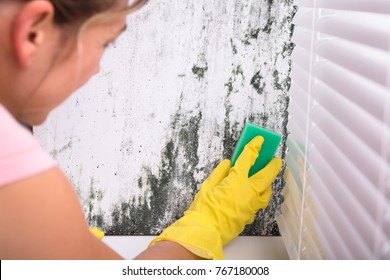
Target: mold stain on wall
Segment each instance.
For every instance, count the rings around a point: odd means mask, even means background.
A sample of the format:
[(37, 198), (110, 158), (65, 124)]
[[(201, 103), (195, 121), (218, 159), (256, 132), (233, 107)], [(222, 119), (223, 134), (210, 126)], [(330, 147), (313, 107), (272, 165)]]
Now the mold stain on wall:
[[(156, 0), (150, 2), (140, 13), (129, 17), (129, 30), (103, 58), (101, 73), (52, 115), (49, 121), (43, 126), (35, 129), (35, 134), (56, 159), (73, 184), (81, 200), (86, 217), (90, 225), (102, 227), (108, 235), (142, 235), (157, 234), (183, 214), (201, 184), (223, 158), (230, 158), (245, 122), (251, 122), (275, 131), (284, 136), (276, 156), (285, 158), (286, 146), (290, 77), (290, 55), (294, 47), (290, 40), (293, 30), (292, 19), (296, 11), (291, 0), (252, 0), (182, 1)], [(244, 235), (279, 235), (275, 220), (283, 200), (281, 193), (284, 183), (281, 173), (273, 184), (273, 195), (269, 206), (258, 213), (254, 223), (245, 228)]]

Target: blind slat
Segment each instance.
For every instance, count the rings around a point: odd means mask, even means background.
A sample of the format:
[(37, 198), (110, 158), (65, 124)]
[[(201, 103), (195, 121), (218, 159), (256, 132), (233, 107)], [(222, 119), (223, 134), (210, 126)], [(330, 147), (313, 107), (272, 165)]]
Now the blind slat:
[(294, 87), (296, 86), (300, 87), (303, 91), (307, 92), (308, 89), (310, 76), (308, 74), (305, 69), (302, 68), (298, 63), (294, 63), (293, 67), (295, 68), (291, 70), (291, 74), (290, 74), (292, 79), (292, 83), (294, 83)]
[(390, 26), (390, 18), (386, 15), (371, 14), (359, 12), (333, 10), (321, 9), (321, 17), (317, 20), (313, 22), (313, 9), (302, 7), (300, 7), (299, 13), (294, 18), (293, 22), (298, 29), (305, 30), (300, 32), (315, 32), (329, 35), (353, 42), (379, 49), (387, 52), (389, 45), (388, 38), (390, 34), (390, 30), (386, 27)]
[[(298, 64), (301, 68), (306, 74), (308, 78), (308, 70), (310, 69), (311, 63), (311, 53), (306, 49), (298, 45), (296, 46), (295, 46), (294, 50), (291, 55), (291, 58), (294, 62), (294, 64)], [(306, 82), (306, 87), (303, 88), (307, 88), (307, 84)], [(295, 67), (293, 67), (294, 69), (295, 72)]]
[[(295, 241), (295, 242), (299, 240), (300, 224), (300, 208), (296, 209), (294, 209), (294, 205), (293, 198), (288, 196), (286, 193), (286, 201), (285, 205), (281, 208), (282, 213), (283, 211), (283, 216), (287, 219), (289, 219), (285, 221), (288, 222), (289, 233), (292, 235), (292, 239), (296, 240)], [(297, 246), (297, 242), (295, 246)]]
[(302, 142), (304, 142), (305, 138), (305, 130), (302, 130), (297, 122), (292, 119), (294, 115), (290, 115), (291, 117), (291, 119), (288, 124), (288, 129), (291, 134), (294, 133), (294, 137), (297, 141)]
[(301, 234), (302, 234), (302, 240), (303, 246), (301, 249), (302, 258), (305, 259), (320, 259), (321, 252), (320, 254), (320, 252), (322, 248), (320, 247), (321, 246), (315, 245), (319, 243), (318, 236), (316, 233), (318, 232), (318, 227), (314, 217), (313, 216), (311, 211), (306, 211), (304, 217), (303, 224), (304, 222), (304, 227)]
[[(292, 37), (292, 41), (296, 44), (296, 46), (293, 51), (293, 55), (296, 50), (299, 50), (300, 47), (310, 52), (311, 51), (312, 41), (312, 37), (317, 35), (314, 32), (309, 30), (310, 29), (305, 29), (299, 26), (298, 26), (294, 28), (294, 33)], [(309, 54), (307, 59), (310, 59), (310, 54)], [(295, 62), (294, 58), (292, 62)], [(294, 57), (294, 56), (295, 55), (291, 56)]]
[(376, 219), (376, 205), (379, 200), (383, 199), (378, 192), (378, 185), (379, 173), (378, 169), (385, 163), (380, 157), (369, 153), (361, 143), (349, 141), (349, 132), (334, 120), (333, 116), (321, 108), (317, 108), (312, 115), (313, 120), (316, 120), (316, 126), (310, 134), (313, 144), (324, 154), (323, 157), (328, 159), (329, 163), (339, 167), (334, 169), (348, 186), (354, 186), (354, 195), (361, 201), (367, 202), (361, 208), (366, 209), (372, 218)]
[(341, 0), (295, 0), (295, 4), (303, 7), (318, 8), (336, 9), (341, 10), (360, 11), (373, 13), (388, 14), (390, 13), (390, 2), (386, 0)]
[[(374, 254), (372, 249), (374, 246), (374, 234), (377, 230), (381, 232), (381, 238), (385, 239), (384, 234), (372, 218), (368, 216), (364, 209), (361, 208), (360, 201), (354, 197), (352, 192), (343, 181), (343, 177), (340, 177), (335, 171), (335, 166), (331, 164), (325, 159), (321, 157), (321, 151), (313, 149), (309, 155), (310, 164), (314, 167), (312, 172), (313, 176), (312, 180), (313, 184), (312, 190), (316, 193), (321, 203), (327, 203), (326, 211), (332, 219), (332, 223), (336, 224), (336, 229), (340, 229), (341, 239), (348, 244), (348, 248), (354, 253), (355, 257), (361, 257), (368, 254)], [(359, 246), (359, 251), (355, 250), (354, 246)], [(321, 181), (327, 184), (321, 185)], [(329, 196), (326, 196), (326, 192), (329, 192)]]
[(347, 98), (357, 105), (365, 110), (373, 116), (382, 121), (384, 113), (384, 108), (383, 106), (384, 102), (388, 97), (388, 89), (360, 76), (333, 63), (328, 61), (320, 61), (315, 67), (313, 75), (320, 80), (336, 91), (342, 93), (345, 98)]
[[(337, 91), (342, 93), (353, 102), (372, 114), (378, 119), (382, 121), (384, 113), (383, 103), (388, 97), (388, 89), (386, 88), (389, 78), (387, 74), (390, 66), (390, 55), (371, 60), (369, 56), (361, 55), (368, 58), (364, 61), (358, 63), (354, 62), (360, 60), (358, 53), (352, 59), (349, 49), (345, 48), (344, 57), (335, 52), (325, 54), (335, 61), (351, 68), (349, 70), (332, 62), (317, 57), (318, 62), (313, 65), (313, 74), (315, 78), (318, 78)], [(310, 76), (308, 73), (310, 70), (310, 60), (311, 52), (298, 45), (291, 56), (294, 61), (291, 74), (292, 80), (300, 86), (304, 90), (308, 91)], [(355, 67), (365, 68), (359, 74), (352, 71)], [(326, 53), (326, 48), (320, 46), (318, 51)], [(382, 85), (378, 84), (375, 80), (382, 83)], [(366, 79), (371, 76), (372, 80)], [(349, 61), (345, 57), (350, 57)], [(375, 75), (377, 72), (382, 74)], [(363, 76), (367, 73), (367, 77)], [(331, 49), (333, 46), (327, 48)], [(340, 59), (336, 58), (340, 56)]]
[(312, 28), (313, 28), (315, 21), (313, 21), (314, 19), (314, 10), (310, 8), (305, 8), (307, 7), (300, 6), (299, 8), (299, 12), (294, 16), (293, 21), (292, 21), (295, 27), (294, 30), (294, 36), (295, 34), (296, 28), (298, 28), (302, 27), (308, 31), (313, 30)]
[(292, 186), (294, 189), (299, 188), (294, 192), (300, 195), (295, 199), (301, 202), (302, 192), (302, 178), (304, 170), (304, 153), (305, 153), (303, 144), (299, 144), (299, 143), (288, 138), (287, 145), (290, 152), (288, 156), (286, 161), (289, 166), (290, 167), (288, 171), (292, 180), (294, 184)]
[[(353, 231), (355, 230), (349, 223), (344, 223), (342, 219), (335, 220), (332, 215), (336, 213), (342, 213), (338, 217), (345, 217), (342, 211), (339, 212), (338, 204), (332, 203), (331, 199), (326, 200), (318, 196), (325, 195), (318, 192), (313, 192), (312, 197), (314, 203), (316, 203), (315, 211), (318, 213), (317, 222), (320, 229), (319, 232), (323, 232), (326, 227), (325, 234), (329, 249), (334, 256), (339, 259), (351, 259), (360, 254), (361, 255), (367, 252), (361, 244), (357, 244), (359, 240), (363, 240)], [(312, 182), (323, 189), (324, 183), (317, 178)], [(347, 232), (348, 236), (351, 231), (353, 236), (346, 242), (343, 238)], [(333, 233), (329, 232), (328, 228), (332, 229)], [(356, 249), (357, 245), (359, 249)]]
[[(322, 215), (318, 217), (321, 230), (325, 229), (327, 227), (333, 227), (334, 235), (326, 234), (327, 240), (330, 240), (331, 247), (334, 253), (338, 255), (338, 258), (349, 259), (359, 256), (370, 254), (367, 246), (355, 227), (340, 205), (334, 197), (337, 193), (333, 192), (323, 182), (321, 174), (318, 174), (315, 169), (312, 174), (314, 175), (312, 182), (313, 186), (312, 195), (315, 198), (316, 204), (314, 211), (318, 212), (322, 208), (324, 209)], [(330, 176), (332, 175), (332, 171), (321, 158), (316, 157), (313, 163), (316, 166), (321, 168), (321, 173)], [(330, 177), (330, 179), (334, 184), (338, 184), (338, 178), (334, 176)], [(325, 220), (327, 224), (322, 224)]]
[(323, 18), (319, 19), (314, 30), (346, 40), (375, 48), (385, 51), (387, 51), (389, 46), (388, 38), (390, 34), (390, 30), (386, 27), (390, 26), (390, 18), (387, 16), (357, 12), (322, 11)]
[(312, 98), (319, 103), (333, 116), (341, 123), (356, 135), (355, 136), (351, 135), (351, 140), (356, 137), (365, 142), (373, 151), (379, 155), (381, 155), (382, 149), (382, 139), (378, 137), (371, 137), (374, 135), (380, 135), (382, 132), (390, 134), (390, 132), (386, 130), (386, 124), (371, 116), (372, 115), (355, 104), (341, 94), (337, 92), (320, 82), (314, 86)]
[[(338, 49), (334, 47), (333, 54), (329, 53), (325, 54), (337, 62), (327, 61), (318, 57), (319, 61), (313, 65), (313, 69), (315, 77), (320, 79), (338, 92), (342, 92), (355, 103), (374, 115), (380, 120), (383, 120), (384, 110), (383, 105), (388, 96), (388, 90), (386, 87), (389, 79), (387, 72), (390, 66), (390, 55), (381, 57), (382, 58), (370, 60), (368, 56), (365, 64), (364, 58), (359, 64), (353, 61), (360, 61), (359, 54), (348, 60), (337, 53)], [(310, 69), (310, 59), (311, 53), (303, 47), (309, 47), (300, 45), (296, 47), (297, 51), (292, 53), (293, 64), (291, 76), (293, 81), (297, 83), (303, 89), (308, 90), (309, 81), (310, 77), (308, 73)], [(356, 67), (364, 68), (360, 70), (360, 74), (350, 71)], [(325, 47), (318, 46), (319, 52), (326, 52)], [(350, 67), (350, 70), (336, 64), (340, 63)], [(348, 48), (344, 48), (344, 53), (348, 53)], [(349, 53), (344, 57), (352, 57)], [(380, 73), (376, 78), (375, 73)], [(367, 77), (373, 78), (371, 81)], [(374, 81), (382, 83), (381, 85)], [(338, 59), (339, 55), (342, 59)], [(299, 64), (299, 67), (294, 66)], [(364, 74), (368, 75), (366, 78)], [(367, 55), (361, 55), (364, 57)]]
[(306, 91), (301, 88), (294, 80), (291, 84), (290, 93), (291, 100), (292, 98), (294, 103), (295, 102), (303, 112), (307, 112), (308, 106), (309, 101), (307, 99), (307, 95)]
[[(304, 143), (305, 139), (305, 136), (306, 124), (305, 124), (307, 116), (305, 112), (298, 106), (295, 107), (291, 109), (289, 114), (290, 116), (289, 125), (291, 125), (291, 127), (295, 126), (296, 128), (296, 132), (299, 133), (295, 135), (298, 136), (294, 139), (303, 143)], [(295, 104), (294, 100), (289, 102), (294, 102)]]
[(350, 42), (336, 38), (329, 38), (323, 39), (314, 47), (314, 52), (319, 55), (321, 59), (325, 58), (342, 67), (352, 71), (383, 86), (386, 86), (388, 79), (387, 72), (390, 66), (390, 56), (388, 53), (364, 46), (360, 44)]
[[(349, 220), (356, 226), (370, 247), (374, 247), (373, 232), (378, 229), (381, 233), (377, 236), (381, 239), (387, 240), (388, 237), (380, 230), (375, 222), (376, 218), (377, 203), (384, 201), (386, 205), (390, 205), (380, 193), (365, 177), (360, 175), (358, 170), (354, 167), (352, 162), (342, 154), (338, 147), (334, 145), (326, 135), (317, 130), (312, 136), (317, 145), (310, 151), (308, 158), (311, 164), (315, 165), (315, 162), (318, 162), (320, 157), (324, 162), (325, 160), (333, 171), (329, 174), (322, 173), (324, 166), (316, 166), (315, 171), (327, 183), (327, 187), (331, 190), (334, 195), (333, 199), (335, 199), (347, 215)], [(336, 177), (339, 182), (332, 182)], [(322, 143), (318, 143), (318, 139), (321, 139)], [(363, 205), (361, 201), (365, 202)]]
[(280, 232), (283, 237), (283, 241), (285, 245), (290, 258), (293, 259), (299, 259), (299, 256), (296, 244), (298, 244), (298, 235), (294, 236), (290, 231), (292, 224), (289, 220), (288, 208), (284, 209), (285, 207), (282, 205), (281, 209), (283, 213), (287, 213), (286, 214), (280, 215), (276, 218), (279, 229)]
[(316, 220), (317, 227), (318, 229), (316, 233), (320, 241), (318, 245), (321, 249), (323, 255), (322, 259), (326, 257), (332, 259), (336, 258), (335, 250), (330, 243), (331, 239), (329, 237), (330, 235), (325, 231), (321, 228), (325, 227), (328, 229), (332, 229), (333, 233), (337, 234), (334, 239), (341, 244), (337, 244), (336, 249), (337, 247), (340, 251), (340, 247), (346, 250), (342, 250), (343, 256), (344, 255), (343, 259), (351, 258), (352, 256), (348, 249), (345, 245), (340, 239), (340, 235), (335, 231), (334, 226), (331, 222), (329, 217), (321, 204), (314, 194), (312, 198), (314, 206), (316, 204), (316, 212), (318, 213), (318, 217), (321, 217), (321, 220)]
[[(284, 195), (284, 199), (285, 207), (287, 207), (290, 216), (289, 219), (291, 219), (295, 221), (298, 221), (300, 216), (300, 209), (301, 209), (297, 202), (301, 200), (296, 200), (296, 197), (292, 195)], [(294, 227), (296, 227), (298, 223), (294, 223)], [(289, 182), (294, 183), (296, 182), (291, 182), (291, 181)], [(286, 213), (285, 211), (284, 213)]]

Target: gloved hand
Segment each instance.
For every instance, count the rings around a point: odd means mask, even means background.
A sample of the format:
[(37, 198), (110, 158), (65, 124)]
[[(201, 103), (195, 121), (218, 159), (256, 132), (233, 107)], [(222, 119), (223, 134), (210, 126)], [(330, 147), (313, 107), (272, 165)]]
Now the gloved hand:
[(281, 169), (282, 163), (279, 158), (275, 158), (264, 168), (249, 178), (248, 174), (249, 170), (254, 163), (264, 140), (262, 136), (257, 136), (248, 143), (232, 168), (229, 160), (223, 160), (203, 184), (194, 199), (188, 210), (184, 212), (184, 216), (168, 227), (156, 238), (151, 242), (150, 246), (160, 241), (167, 240), (177, 242), (193, 253), (203, 258), (210, 259), (223, 259), (222, 247), (240, 234), (243, 230), (246, 224), (253, 222), (255, 215), (259, 209), (267, 206), (272, 193), (271, 184)]

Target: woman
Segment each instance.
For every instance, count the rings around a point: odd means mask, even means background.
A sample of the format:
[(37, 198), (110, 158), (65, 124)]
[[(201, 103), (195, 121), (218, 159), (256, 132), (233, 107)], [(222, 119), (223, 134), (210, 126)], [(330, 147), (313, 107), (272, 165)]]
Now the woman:
[[(43, 123), (50, 112), (99, 70), (99, 61), (107, 45), (115, 40), (126, 28), (126, 15), (144, 5), (146, 0), (132, 0), (129, 5), (125, 0), (0, 0), (0, 212), (0, 259), (121, 259), (119, 255), (104, 244), (89, 231), (80, 204), (70, 183), (50, 158), (42, 150), (27, 130), (20, 123), (31, 126)], [(281, 159), (274, 159), (260, 172), (249, 178), (247, 174), (257, 155), (263, 141), (262, 137), (256, 137), (246, 147), (232, 169), (229, 159), (222, 161), (207, 180), (202, 185), (192, 204), (183, 217), (163, 231), (137, 259), (222, 259), (222, 245), (234, 239), (253, 218), (256, 212), (267, 205), (271, 195), (271, 184), (281, 168)]]

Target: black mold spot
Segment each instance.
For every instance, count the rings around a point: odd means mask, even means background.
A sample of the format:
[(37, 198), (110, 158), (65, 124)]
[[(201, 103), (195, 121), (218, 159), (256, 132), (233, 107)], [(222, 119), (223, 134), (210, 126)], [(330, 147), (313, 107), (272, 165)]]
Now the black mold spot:
[(277, 90), (282, 90), (287, 91), (290, 89), (291, 85), (291, 77), (288, 75), (284, 80), (280, 81), (279, 78), (279, 72), (276, 70), (274, 70), (273, 75), (273, 88)]
[(95, 204), (99, 204), (102, 200), (103, 198), (103, 194), (102, 190), (97, 190), (94, 185), (95, 183), (93, 178), (91, 178), (90, 184), (90, 188), (88, 193), (87, 202), (86, 200), (87, 206), (87, 221), (90, 226), (96, 226), (102, 228), (103, 228), (104, 224), (104, 219), (102, 211), (100, 209), (96, 211), (95, 208)]
[(237, 54), (238, 50), (237, 52), (237, 48), (233, 41), (232, 37), (230, 40), (232, 51), (232, 52), (234, 55)]
[(224, 124), (225, 122), (224, 131), (224, 137), (222, 141), (223, 145), (223, 154), (222, 152), (223, 158), (224, 158), (230, 159), (233, 154), (240, 132), (237, 127), (240, 127), (240, 123), (236, 122), (235, 121), (232, 125), (230, 122), (227, 117), (226, 119), (225, 117)]
[(208, 66), (206, 65), (205, 67), (201, 67), (194, 65), (193, 64), (192, 71), (193, 73), (197, 78), (199, 80), (203, 79), (206, 71), (208, 70)]
[(269, 34), (271, 33), (272, 27), (273, 27), (275, 22), (275, 18), (273, 17), (272, 17), (268, 19), (266, 25), (262, 28), (262, 32)]
[(233, 91), (233, 79), (231, 76), (226, 84), (225, 82), (225, 87), (227, 87), (227, 96), (230, 96)]
[(242, 83), (245, 79), (245, 77), (241, 65), (237, 65), (232, 71), (232, 75), (229, 79), (227, 83), (225, 83), (225, 87), (227, 87), (227, 95), (228, 97), (233, 93), (234, 89), (234, 88), (233, 84), (236, 82), (238, 74), (239, 75), (241, 75)]
[(197, 185), (197, 183), (193, 177), (193, 172), (194, 174), (195, 169), (199, 162), (199, 158), (197, 153), (198, 149), (198, 140), (199, 136), (198, 133), (200, 126), (200, 122), (202, 118), (202, 112), (199, 111), (197, 115), (191, 117), (190, 120), (183, 125), (178, 134), (180, 143), (182, 145), (185, 159), (186, 159), (187, 168), (184, 170), (188, 170), (188, 166), (190, 171), (183, 171), (184, 174), (182, 174), (185, 184), (193, 189), (193, 192), (195, 192)]
[(295, 44), (291, 42), (285, 42), (284, 46), (283, 44), (283, 49), (282, 54), (283, 58), (289, 57), (291, 54), (295, 46)]
[(259, 94), (263, 94), (266, 84), (263, 78), (260, 73), (260, 71), (259, 71), (254, 74), (254, 75), (251, 79), (250, 83), (256, 91)]
[(268, 119), (269, 121), (269, 116), (270, 116), (268, 112), (261, 112), (259, 113), (252, 113), (248, 118), (248, 120), (249, 122), (257, 124), (263, 127), (267, 127)]
[(251, 44), (251, 40), (257, 40), (258, 38), (259, 33), (261, 29), (259, 28), (253, 28), (249, 27), (244, 36), (244, 40), (243, 38), (242, 43), (245, 45), (249, 45)]
[(241, 127), (240, 123), (236, 122), (232, 123), (231, 125), (230, 115), (232, 108), (232, 106), (229, 101), (227, 96), (224, 103), (225, 108), (224, 129), (224, 133), (222, 141), (223, 149), (223, 150), (222, 154), (223, 158), (231, 158), (232, 155), (240, 133), (239, 128), (240, 127)]

